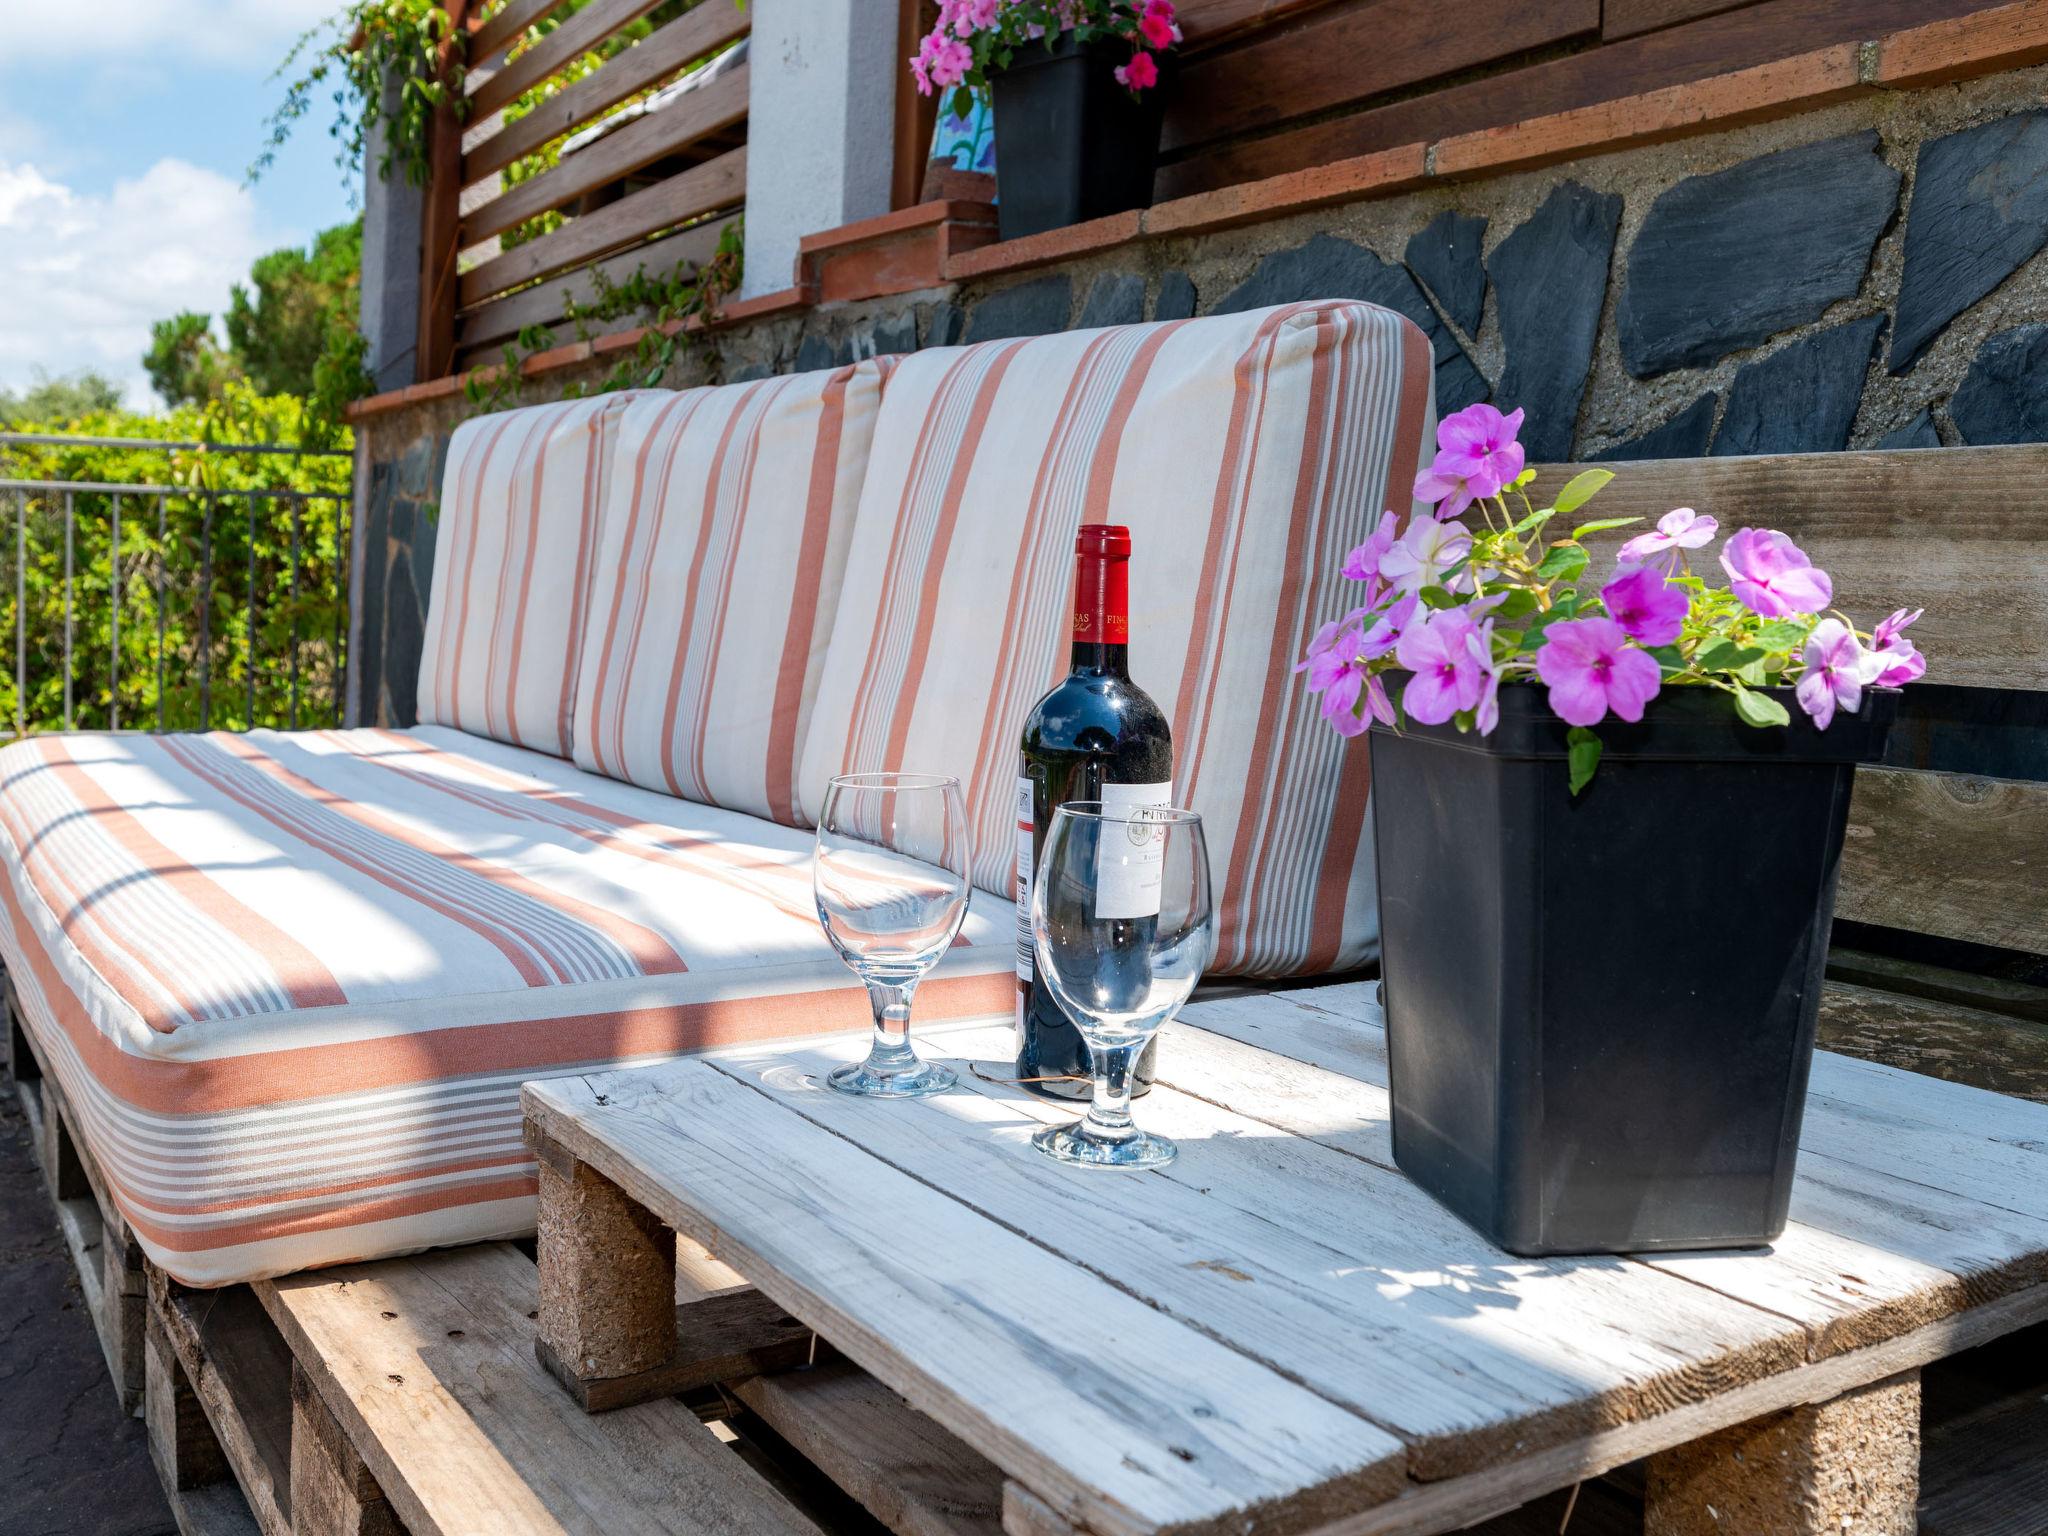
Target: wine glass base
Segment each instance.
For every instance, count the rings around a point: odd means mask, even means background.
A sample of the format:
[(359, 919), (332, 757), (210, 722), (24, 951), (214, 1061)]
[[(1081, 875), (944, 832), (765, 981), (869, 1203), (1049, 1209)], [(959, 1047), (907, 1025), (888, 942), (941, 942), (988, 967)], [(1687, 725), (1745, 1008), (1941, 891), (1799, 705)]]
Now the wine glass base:
[(1044, 1128), (1031, 1138), (1034, 1147), (1055, 1159), (1078, 1166), (1123, 1169), (1139, 1169), (1159, 1167), (1174, 1161), (1178, 1150), (1176, 1144), (1166, 1137), (1138, 1131), (1123, 1139), (1112, 1141), (1085, 1134), (1080, 1123)]
[(942, 1092), (957, 1086), (957, 1076), (952, 1070), (939, 1064), (921, 1061), (901, 1070), (877, 1070), (868, 1060), (841, 1066), (828, 1075), (827, 1082), (832, 1089), (848, 1094), (892, 1098), (922, 1097)]

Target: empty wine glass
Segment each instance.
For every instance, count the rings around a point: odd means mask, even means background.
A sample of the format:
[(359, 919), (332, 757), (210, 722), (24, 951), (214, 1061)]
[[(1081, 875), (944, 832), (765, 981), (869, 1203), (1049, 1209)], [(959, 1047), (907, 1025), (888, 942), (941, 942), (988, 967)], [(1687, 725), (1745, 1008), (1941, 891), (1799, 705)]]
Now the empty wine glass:
[(904, 773), (864, 773), (831, 778), (817, 828), (813, 886), (820, 920), (839, 957), (866, 983), (874, 1015), (874, 1041), (866, 1060), (834, 1070), (827, 1082), (841, 1092), (890, 1097), (915, 1097), (939, 1092), (956, 1084), (952, 1070), (920, 1060), (909, 1043), (910, 1006), (916, 983), (942, 958), (962, 926), (968, 903), (966, 820), (958, 778)]
[(1131, 1074), (1147, 1043), (1183, 1004), (1213, 956), (1215, 944), (1209, 867), (1201, 817), (1179, 808), (1075, 802), (1058, 807), (1051, 822), (1032, 894), (1031, 926), (1038, 971), (1089, 1047), (1095, 1079), (1090, 1108), (1078, 1124), (1047, 1128), (1033, 1137), (1034, 1145), (1055, 1158), (1089, 1167), (1145, 1168), (1170, 1162), (1178, 1150), (1169, 1139), (1139, 1130), (1130, 1117)]

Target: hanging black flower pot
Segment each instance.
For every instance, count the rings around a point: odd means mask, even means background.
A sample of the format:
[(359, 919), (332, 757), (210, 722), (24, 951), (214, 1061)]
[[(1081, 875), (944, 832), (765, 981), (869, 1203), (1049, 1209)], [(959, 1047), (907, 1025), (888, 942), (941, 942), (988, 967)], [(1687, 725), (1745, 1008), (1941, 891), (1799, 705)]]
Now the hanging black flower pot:
[(1100, 38), (1077, 44), (1072, 33), (1062, 33), (1049, 48), (1034, 42), (1019, 48), (1009, 65), (991, 77), (997, 138), (998, 220), (1001, 239), (1010, 240), (1151, 204), (1170, 59), (1157, 56), (1162, 82), (1134, 96), (1115, 77), (1116, 68), (1129, 62), (1134, 49), (1127, 41)]
[(1578, 1254), (1768, 1245), (1786, 1222), (1854, 766), (1881, 754), (1898, 695), (1874, 690), (1822, 733), (1796, 708), (1788, 688), (1772, 691), (1792, 712), (1791, 726), (1761, 730), (1739, 723), (1725, 696), (1706, 688), (1665, 689), (1637, 725), (1604, 721), (1599, 771), (1578, 797), (1568, 790), (1567, 724), (1551, 713), (1539, 686), (1503, 687), (1500, 726), (1486, 738), (1428, 725), (1371, 732), (1373, 788), (1395, 1159), (1404, 1173), (1502, 1247), (1519, 1255)]

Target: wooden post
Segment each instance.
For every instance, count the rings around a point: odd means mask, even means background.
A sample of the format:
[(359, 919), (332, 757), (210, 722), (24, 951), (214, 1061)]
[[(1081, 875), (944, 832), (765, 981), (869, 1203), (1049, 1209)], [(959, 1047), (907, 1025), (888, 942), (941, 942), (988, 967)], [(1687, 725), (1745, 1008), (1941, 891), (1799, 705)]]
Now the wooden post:
[(891, 192), (891, 210), (899, 210), (921, 202), (937, 115), (938, 97), (919, 94), (909, 73), (908, 61), (917, 51), (919, 43), (936, 22), (937, 6), (930, 0), (900, 0), (893, 120), (893, 154)]
[(151, 1310), (145, 1327), (146, 1381), (144, 1414), (151, 1457), (166, 1488), (174, 1493), (222, 1481), (231, 1474), (226, 1457), (159, 1318)]
[[(417, 379), (425, 382), (453, 372), (455, 314), (458, 288), (457, 258), (460, 247), (460, 195), (462, 175), (462, 122), (452, 99), (436, 109), (429, 131), (428, 174), (422, 218), (420, 308), (416, 361)], [(445, 79), (465, 46), (471, 0), (443, 0), (449, 26), (442, 48), (442, 66)]]
[(1737, 1532), (1768, 1532), (1775, 1536), (1911, 1536), (1917, 1528), (1920, 1435), (1920, 1378), (1917, 1370), (1846, 1393), (1827, 1402), (1768, 1415), (1650, 1458), (1644, 1536), (1728, 1536)]
[(292, 1424), (290, 1440), (291, 1509), (294, 1536), (403, 1536), (404, 1528), (365, 1463), (320, 1398), (296, 1360), (291, 1368)]

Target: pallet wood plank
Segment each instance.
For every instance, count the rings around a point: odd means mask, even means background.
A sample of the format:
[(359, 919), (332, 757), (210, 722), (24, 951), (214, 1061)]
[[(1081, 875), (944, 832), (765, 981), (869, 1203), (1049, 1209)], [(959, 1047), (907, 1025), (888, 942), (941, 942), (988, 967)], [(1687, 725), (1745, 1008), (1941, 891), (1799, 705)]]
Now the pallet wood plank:
[(732, 1384), (730, 1393), (898, 1536), (996, 1536), (1002, 1529), (1002, 1474), (991, 1462), (855, 1365), (839, 1359), (808, 1369), (753, 1376)]
[(606, 254), (654, 232), (732, 208), (744, 201), (748, 150), (743, 145), (701, 165), (636, 192), (479, 265), (461, 277), (461, 295), (464, 305), (478, 303), (492, 295)]
[[(792, 1090), (783, 1101), (831, 1133), (959, 1199), (1154, 1306), (1395, 1431), (1408, 1443), (1411, 1476), (1452, 1477), (1508, 1455), (1652, 1413), (1804, 1359), (1805, 1336), (1784, 1319), (1619, 1259), (1523, 1260), (1485, 1251), (1463, 1224), (1408, 1181), (1204, 1099), (1160, 1085), (1145, 1100), (1144, 1123), (1179, 1142), (1183, 1155), (1152, 1179), (1058, 1178), (1026, 1139), (1042, 1125), (1068, 1122), (1071, 1110), (966, 1072), (961, 1081), (972, 1092), (906, 1105)], [(717, 1066), (768, 1092), (797, 1075), (815, 1083), (866, 1045), (843, 1039), (719, 1053)], [(1014, 1039), (1007, 1026), (948, 1036), (946, 1050), (999, 1060)]]
[(660, 0), (594, 0), (499, 69), (477, 80), (469, 92), (470, 116), (485, 118), (561, 70), (579, 55), (595, 47), (654, 8)]
[(605, 63), (597, 71), (539, 103), (531, 111), (470, 148), (464, 159), (464, 184), (472, 184), (580, 126), (637, 93), (663, 83), (684, 68), (750, 33), (751, 11), (723, 0), (707, 0)]
[[(1682, 504), (1717, 517), (1725, 533), (1747, 524), (1782, 529), (1834, 577), (1835, 604), (1867, 624), (1902, 605), (1927, 609), (1912, 635), (1929, 660), (1928, 680), (1950, 684), (2038, 689), (2048, 674), (2048, 582), (2011, 582), (1995, 605), (1982, 602), (1983, 571), (2048, 568), (2048, 525), (2032, 513), (2027, 490), (2048, 468), (2048, 445), (2018, 445), (1886, 453), (1864, 452), (1635, 462), (1622, 466), (1594, 503), (1600, 517), (1641, 515), (1651, 520)], [(1582, 466), (1542, 466), (1532, 492), (1539, 506)], [(1589, 537), (1596, 561), (1610, 554), (1633, 529)], [(1940, 538), (1928, 538), (1928, 508), (1940, 508)], [(1907, 543), (1915, 550), (1910, 563), (1899, 557)]]
[[(732, 1266), (853, 1359), (1077, 1522), (1109, 1533), (1155, 1525), (1261, 1530), (1383, 1498), (1402, 1484), (1401, 1442), (1350, 1414), (816, 1127), (771, 1097), (695, 1059), (659, 1069), (529, 1083), (523, 1093), (529, 1121)], [(1062, 1405), (1057, 1415), (1029, 1411), (1050, 1394)]]
[(461, 239), (465, 248), (548, 210), (559, 208), (747, 118), (750, 68), (743, 64), (658, 112), (651, 113), (608, 135), (528, 181), (521, 182), (465, 213)]
[(537, 1271), (508, 1244), (485, 1244), (262, 1282), (258, 1295), (411, 1536), (454, 1536), (513, 1530), (604, 1535), (627, 1530), (707, 1536), (817, 1536), (816, 1530), (676, 1401), (653, 1402), (597, 1417), (584, 1414), (540, 1368), (533, 1354), (533, 1320), (539, 1305)]
[(1850, 920), (2037, 953), (2048, 953), (2048, 900), (2037, 899), (2048, 886), (2048, 785), (1967, 775), (1867, 767), (1858, 770), (1842, 862), (1842, 896), (1838, 915)]
[(265, 1536), (292, 1536), (290, 1457), (290, 1353), (246, 1286), (188, 1293), (158, 1271), (152, 1272), (150, 1306), (243, 1492), (250, 1511)]

